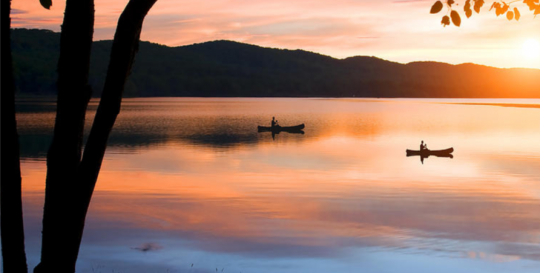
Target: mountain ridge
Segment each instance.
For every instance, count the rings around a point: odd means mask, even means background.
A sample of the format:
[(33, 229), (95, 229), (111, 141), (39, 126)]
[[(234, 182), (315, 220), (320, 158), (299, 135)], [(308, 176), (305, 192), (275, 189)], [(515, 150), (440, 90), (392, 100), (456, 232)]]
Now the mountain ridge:
[[(341, 59), (309, 51), (271, 48), (225, 40), (218, 40), (195, 44), (173, 47), (150, 42), (140, 42), (131, 77), (127, 79), (125, 95), (129, 97), (345, 97), (394, 97), (503, 98), (540, 98), (540, 69), (520, 68), (499, 68), (468, 63), (456, 65), (430, 61), (418, 61), (405, 64), (386, 60), (373, 56), (354, 56)], [(16, 82), (21, 95), (55, 95), (55, 86), (60, 34), (47, 30), (12, 29), (12, 47)], [(106, 73), (112, 40), (104, 40), (93, 43), (89, 82), (94, 91), (93, 96), (100, 96)]]

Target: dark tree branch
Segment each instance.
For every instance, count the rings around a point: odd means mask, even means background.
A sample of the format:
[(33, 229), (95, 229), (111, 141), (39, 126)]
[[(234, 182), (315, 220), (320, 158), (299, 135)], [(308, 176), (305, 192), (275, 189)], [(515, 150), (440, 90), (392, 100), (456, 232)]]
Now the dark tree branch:
[(27, 269), (24, 241), (23, 217), (21, 191), (21, 178), (19, 148), (15, 111), (15, 89), (12, 64), (10, 32), (10, 7), (11, 1), (2, 1), (1, 20), (1, 31), (3, 45), (1, 50), (2, 68), (2, 83), (1, 100), (2, 114), (1, 118), (2, 130), (2, 145), (4, 149), (2, 153), (1, 190), (1, 233), (3, 264), (3, 272), (26, 273)]
[(138, 50), (139, 39), (144, 19), (148, 12), (157, 0), (131, 0), (126, 7), (119, 20), (111, 52), (111, 57), (101, 100), (97, 110), (95, 118), (87, 143), (79, 172), (79, 177), (84, 180), (85, 193), (90, 193), (86, 196), (88, 204), (96, 183), (103, 159), (109, 136), (116, 119), (120, 111), (123, 91), (126, 80), (131, 71), (134, 58)]

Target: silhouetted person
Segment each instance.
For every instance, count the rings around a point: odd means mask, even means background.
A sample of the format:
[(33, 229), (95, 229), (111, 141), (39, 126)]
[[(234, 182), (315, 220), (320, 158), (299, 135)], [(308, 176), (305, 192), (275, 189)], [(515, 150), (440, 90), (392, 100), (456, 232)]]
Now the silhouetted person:
[(420, 151), (422, 151), (427, 149), (427, 145), (425, 144), (424, 143), (422, 139), (420, 146)]
[[(427, 144), (424, 143), (422, 139), (420, 147), (420, 151), (424, 151), (427, 150)], [(423, 164), (424, 158), (424, 156), (422, 155), (420, 155), (421, 161), (422, 165)]]
[(279, 126), (278, 121), (274, 119), (276, 118), (274, 116), (271, 123), (271, 127), (273, 128), (277, 126)]

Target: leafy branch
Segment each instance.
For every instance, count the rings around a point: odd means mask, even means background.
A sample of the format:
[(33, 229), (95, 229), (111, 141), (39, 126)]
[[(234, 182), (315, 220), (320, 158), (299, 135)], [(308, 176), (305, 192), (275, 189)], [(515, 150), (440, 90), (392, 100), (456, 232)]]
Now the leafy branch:
[[(448, 0), (443, 4), (441, 0), (435, 2), (431, 8), (430, 13), (435, 14), (439, 13), (444, 7), (445, 4), (448, 9), (447, 15), (443, 16), (441, 23), (444, 27), (450, 25), (450, 21), (458, 28), (461, 24), (461, 17), (457, 11), (453, 9), (452, 5), (456, 4), (454, 0)], [(492, 5), (489, 11), (494, 10), (496, 15), (499, 16), (505, 14), (507, 19), (510, 21), (514, 19), (518, 22), (522, 15), (516, 6), (512, 10), (510, 6), (522, 0), (515, 0), (507, 3), (503, 1), (495, 1)], [(480, 13), (481, 8), (485, 5), (485, 0), (466, 0), (464, 7), (464, 11), (467, 18), (471, 17), (473, 13), (473, 9), (476, 13)], [(523, 2), (534, 14), (535, 18), (540, 12), (540, 0), (523, 0)]]

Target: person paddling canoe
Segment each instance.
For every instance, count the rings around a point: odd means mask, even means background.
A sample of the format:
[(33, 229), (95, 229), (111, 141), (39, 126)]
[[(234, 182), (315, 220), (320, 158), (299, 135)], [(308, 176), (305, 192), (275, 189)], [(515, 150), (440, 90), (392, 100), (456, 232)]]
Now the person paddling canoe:
[(420, 151), (427, 150), (427, 144), (424, 144), (424, 142), (422, 139), (420, 147)]
[(271, 127), (273, 128), (277, 126), (279, 126), (278, 121), (274, 119), (276, 118), (274, 117), (272, 118)]

